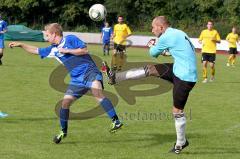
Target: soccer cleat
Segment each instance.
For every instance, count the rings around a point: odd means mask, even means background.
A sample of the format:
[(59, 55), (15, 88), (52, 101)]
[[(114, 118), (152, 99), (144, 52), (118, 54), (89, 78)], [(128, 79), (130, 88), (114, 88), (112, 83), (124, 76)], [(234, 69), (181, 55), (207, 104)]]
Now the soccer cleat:
[(112, 126), (111, 124), (112, 127), (109, 131), (112, 133), (114, 133), (124, 125), (118, 120), (114, 120), (116, 121), (113, 121)]
[(203, 83), (207, 83), (208, 81), (208, 79), (206, 78), (201, 82)]
[(102, 67), (106, 68), (105, 69), (105, 71), (109, 81), (108, 80), (108, 84), (112, 85), (116, 84), (115, 77), (115, 72), (111, 70), (106, 61), (105, 60), (102, 64)]
[(189, 143), (187, 139), (185, 143), (185, 144), (181, 146), (176, 145), (176, 142), (173, 147), (169, 152), (172, 153), (178, 154), (185, 148), (189, 145)]
[(8, 116), (8, 114), (6, 113), (4, 113), (0, 111), (0, 118), (4, 118)]
[(214, 82), (215, 78), (213, 77), (211, 77), (209, 81), (212, 82)]
[(53, 142), (57, 144), (59, 144), (63, 138), (64, 138), (68, 135), (62, 131), (60, 131), (60, 133), (53, 138)]
[(0, 59), (0, 65), (3, 65), (2, 61)]

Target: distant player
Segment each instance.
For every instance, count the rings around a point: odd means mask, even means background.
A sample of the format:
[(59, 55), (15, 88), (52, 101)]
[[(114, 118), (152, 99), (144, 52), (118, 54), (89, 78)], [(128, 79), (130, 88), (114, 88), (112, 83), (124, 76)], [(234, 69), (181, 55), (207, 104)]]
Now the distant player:
[(0, 118), (4, 118), (8, 116), (8, 114), (1, 111), (0, 112)]
[(232, 30), (232, 32), (227, 35), (226, 40), (228, 41), (229, 45), (229, 53), (230, 55), (227, 62), (227, 66), (234, 66), (236, 58), (236, 54), (238, 53), (237, 48), (237, 44), (239, 41), (239, 36), (238, 36), (236, 27), (233, 27)]
[(130, 29), (127, 24), (124, 23), (123, 16), (118, 16), (118, 25), (117, 23), (114, 27), (113, 39), (114, 43), (114, 50), (112, 58), (112, 62), (111, 65), (113, 69), (120, 71), (122, 68), (126, 60), (126, 40), (132, 33)]
[(114, 132), (122, 126), (122, 123), (120, 122), (112, 104), (110, 100), (104, 96), (102, 91), (103, 87), (103, 80), (101, 72), (98, 69), (96, 65), (88, 53), (87, 47), (85, 43), (77, 37), (73, 35), (69, 35), (65, 37), (63, 37), (62, 27), (57, 23), (53, 23), (45, 26), (45, 31), (44, 33), (51, 45), (45, 48), (38, 48), (34, 46), (23, 43), (17, 42), (11, 42), (8, 47), (20, 47), (30, 53), (39, 55), (42, 58), (55, 58), (66, 67), (70, 74), (71, 80), (68, 89), (67, 89), (62, 102), (62, 106), (60, 110), (60, 122), (62, 130), (60, 134), (56, 135), (53, 141), (58, 144), (63, 138), (67, 136), (69, 113), (69, 109), (72, 103), (79, 98), (83, 96), (86, 92), (90, 90), (97, 101), (103, 108), (107, 113), (113, 123), (112, 127), (109, 132)]
[(101, 37), (103, 45), (103, 54), (105, 57), (105, 54), (109, 55), (110, 46), (110, 42), (113, 32), (111, 27), (109, 27), (109, 23), (107, 22), (105, 22), (105, 26), (102, 28), (101, 33)]
[(6, 23), (3, 19), (2, 21), (2, 18), (0, 14), (0, 65), (2, 65), (2, 60), (4, 49), (4, 33), (8, 32), (7, 31), (7, 21)]
[(212, 21), (208, 21), (207, 25), (207, 29), (203, 30), (200, 35), (199, 39), (199, 43), (202, 44), (202, 56), (203, 74), (203, 83), (207, 83), (208, 82), (207, 75), (207, 66), (209, 62), (209, 64), (211, 68), (211, 75), (210, 82), (213, 82), (215, 78), (215, 69), (216, 51), (216, 44), (221, 42), (220, 36), (217, 30), (213, 29), (213, 25), (214, 25)]
[(179, 153), (186, 147), (190, 144), (189, 143), (185, 136), (186, 117), (184, 112), (184, 108), (188, 98), (190, 92), (194, 86), (197, 80), (197, 75), (196, 58), (195, 51), (194, 47), (189, 38), (187, 34), (182, 31), (177, 29), (171, 28), (169, 23), (166, 17), (162, 16), (159, 16), (153, 19), (152, 26), (152, 32), (158, 39), (156, 46), (154, 40), (150, 40), (148, 44), (150, 48), (149, 52), (151, 56), (156, 58), (160, 55), (166, 50), (169, 50), (174, 60), (174, 63), (167, 63), (152, 65), (147, 65), (143, 67), (139, 68), (131, 69), (127, 71), (115, 73), (106, 66), (110, 84), (114, 84), (125, 80), (132, 79), (138, 79), (143, 78), (148, 76), (152, 76), (159, 77), (172, 83), (173, 83), (173, 105), (172, 112), (175, 119), (175, 125), (177, 137), (177, 140), (170, 152)]

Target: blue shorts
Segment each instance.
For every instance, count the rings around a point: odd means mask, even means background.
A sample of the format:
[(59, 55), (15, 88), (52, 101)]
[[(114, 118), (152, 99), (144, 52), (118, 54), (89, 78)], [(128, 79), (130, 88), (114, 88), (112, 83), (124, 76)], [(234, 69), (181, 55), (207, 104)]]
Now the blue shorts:
[(109, 45), (110, 44), (110, 40), (103, 40), (103, 45)]
[(0, 39), (0, 49), (3, 49), (4, 47), (4, 39)]
[(101, 82), (102, 86), (103, 89), (103, 78), (101, 73), (99, 72), (91, 72), (93, 73), (88, 73), (88, 75), (84, 75), (84, 80), (83, 78), (79, 76), (80, 77), (74, 77), (72, 78), (65, 94), (66, 95), (70, 95), (75, 97), (78, 98), (82, 97), (85, 94), (91, 89), (92, 83), (93, 81), (97, 80)]

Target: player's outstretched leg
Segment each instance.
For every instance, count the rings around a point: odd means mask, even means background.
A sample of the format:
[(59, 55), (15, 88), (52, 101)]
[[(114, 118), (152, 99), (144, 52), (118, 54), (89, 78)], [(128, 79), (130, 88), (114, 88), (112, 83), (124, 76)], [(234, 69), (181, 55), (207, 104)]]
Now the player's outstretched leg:
[(93, 81), (91, 90), (93, 95), (102, 107), (112, 121), (111, 129), (109, 131), (113, 133), (114, 132), (115, 132), (123, 126), (123, 125), (119, 119), (116, 113), (113, 105), (111, 101), (103, 95), (102, 89), (102, 85), (100, 81), (94, 80), (96, 81)]
[(56, 135), (53, 139), (53, 142), (57, 144), (59, 144), (62, 140), (63, 139), (67, 136), (68, 125), (69, 113), (69, 108), (71, 104), (75, 99), (76, 98), (68, 95), (65, 95), (63, 100), (62, 102), (62, 106), (60, 110), (60, 121), (61, 129), (60, 133)]
[(138, 68), (134, 68), (126, 71), (116, 73), (116, 72), (110, 69), (106, 62), (105, 63), (105, 68), (107, 68), (106, 71), (109, 81), (107, 82), (111, 85), (113, 85), (122, 81), (127, 80), (133, 80), (143, 78), (149, 76), (154, 76), (158, 77), (160, 76), (156, 69), (154, 65), (147, 65), (143, 67)]

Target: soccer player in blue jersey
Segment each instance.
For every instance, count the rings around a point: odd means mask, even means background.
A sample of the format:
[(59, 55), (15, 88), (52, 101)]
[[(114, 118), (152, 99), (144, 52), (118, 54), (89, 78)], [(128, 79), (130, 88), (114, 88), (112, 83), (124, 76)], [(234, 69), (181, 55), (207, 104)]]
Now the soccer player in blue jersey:
[(2, 60), (4, 48), (4, 33), (8, 32), (7, 31), (7, 22), (3, 20), (2, 19), (0, 14), (0, 65), (2, 65)]
[(68, 88), (66, 92), (62, 101), (62, 106), (60, 110), (60, 124), (62, 129), (60, 133), (54, 137), (54, 142), (58, 144), (63, 138), (67, 136), (69, 114), (69, 110), (70, 106), (74, 101), (83, 96), (86, 92), (90, 90), (97, 101), (103, 108), (111, 119), (112, 121), (112, 127), (109, 132), (114, 132), (122, 126), (122, 123), (120, 122), (112, 104), (110, 100), (104, 96), (102, 91), (103, 87), (103, 78), (101, 73), (98, 69), (96, 65), (88, 53), (87, 47), (85, 43), (77, 37), (73, 35), (70, 35), (63, 37), (62, 28), (58, 23), (53, 23), (45, 26), (45, 31), (44, 33), (51, 45), (45, 48), (40, 48), (30, 45), (24, 43), (16, 42), (11, 42), (9, 45), (10, 48), (15, 47), (20, 47), (30, 53), (39, 55), (43, 59), (48, 57), (51, 58), (55, 58), (66, 67), (70, 74), (71, 80)]
[(169, 50), (174, 60), (174, 63), (166, 63), (154, 65), (147, 65), (143, 67), (129, 70), (127, 71), (116, 73), (110, 70), (108, 66), (106, 66), (108, 75), (110, 80), (110, 84), (114, 84), (121, 81), (129, 79), (137, 79), (149, 76), (156, 76), (173, 83), (173, 107), (172, 112), (175, 119), (175, 126), (176, 130), (177, 140), (170, 152), (173, 152), (177, 154), (181, 152), (189, 143), (185, 136), (186, 118), (184, 112), (184, 107), (187, 101), (190, 92), (194, 86), (197, 80), (196, 56), (194, 47), (186, 33), (180, 30), (172, 28), (168, 25), (170, 25), (166, 17), (162, 16), (158, 16), (153, 20), (152, 25), (152, 31), (154, 35), (158, 37), (158, 42), (155, 44), (154, 40), (151, 40), (148, 45), (150, 48), (149, 52), (151, 56), (156, 58), (164, 52), (164, 50)]
[(101, 37), (103, 45), (103, 53), (105, 57), (105, 54), (109, 55), (110, 45), (110, 40), (112, 36), (113, 32), (111, 27), (109, 27), (109, 23), (107, 22), (105, 22), (105, 26), (102, 28), (101, 33)]

